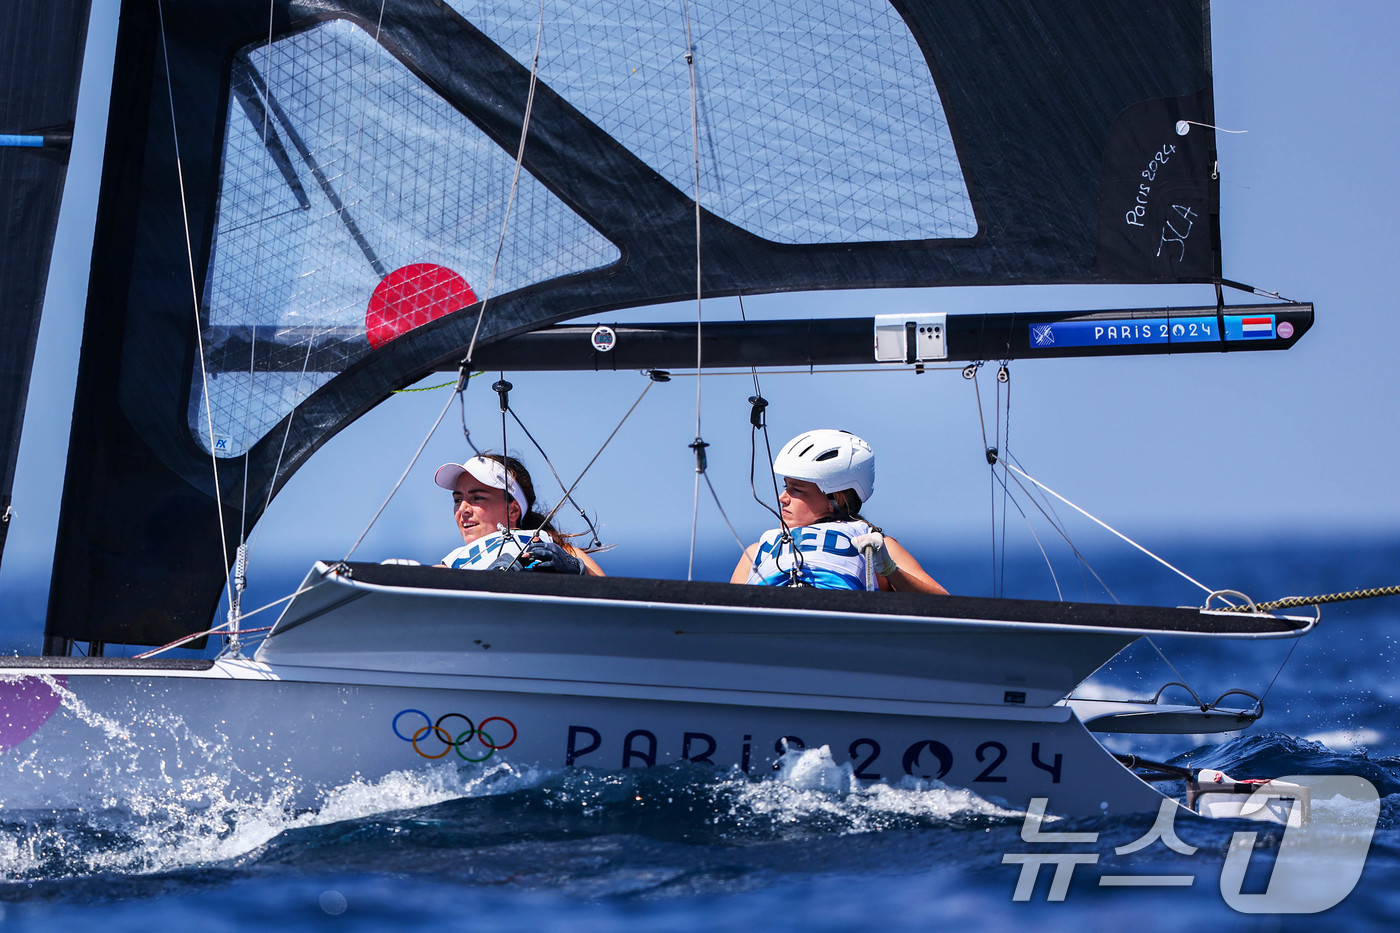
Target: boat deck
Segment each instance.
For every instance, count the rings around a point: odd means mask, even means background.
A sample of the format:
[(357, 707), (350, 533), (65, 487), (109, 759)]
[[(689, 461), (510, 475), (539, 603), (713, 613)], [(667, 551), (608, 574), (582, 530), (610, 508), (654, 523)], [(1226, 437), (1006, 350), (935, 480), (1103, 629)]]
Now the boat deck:
[(97, 657), (25, 656), (0, 656), (0, 670), (28, 668), (42, 668), (46, 670), (119, 670), (126, 671), (139, 670), (162, 671), (204, 671), (212, 669), (215, 663), (213, 659), (194, 658), (190, 659)]
[(581, 577), (524, 573), (464, 573), (433, 566), (414, 566), (351, 562), (330, 564), (344, 579), (374, 587), (590, 599), (622, 602), (828, 613), (876, 616), (1058, 626), (1150, 633), (1251, 637), (1284, 637), (1303, 634), (1312, 626), (1314, 619), (1252, 613), (1208, 611), (1193, 607), (1155, 607), (960, 596), (932, 597), (922, 594), (887, 592), (872, 593), (829, 589), (745, 586), (713, 582), (614, 577)]

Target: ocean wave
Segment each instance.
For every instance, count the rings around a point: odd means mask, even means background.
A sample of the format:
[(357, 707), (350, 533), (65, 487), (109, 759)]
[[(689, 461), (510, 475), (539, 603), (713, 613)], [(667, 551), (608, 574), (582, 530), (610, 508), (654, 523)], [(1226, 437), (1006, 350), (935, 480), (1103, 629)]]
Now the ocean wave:
[(774, 772), (761, 778), (689, 764), (620, 771), (584, 769), (540, 770), (501, 763), (463, 768), (445, 764), (420, 771), (394, 773), (375, 781), (356, 779), (329, 792), (315, 809), (295, 809), (291, 785), (257, 800), (226, 796), (213, 780), (203, 787), (198, 804), (136, 793), (122, 805), (90, 810), (3, 811), (0, 827), (0, 882), (50, 881), (104, 875), (152, 875), (201, 866), (250, 867), (263, 861), (296, 862), (351, 833), (377, 838), (392, 837), (410, 827), (440, 826), (450, 845), (504, 845), (528, 839), (587, 835), (632, 834), (660, 839), (720, 844), (837, 836), (886, 830), (1007, 823), (1022, 815), (989, 802), (971, 792), (909, 777), (898, 784), (860, 782), (849, 764), (836, 765), (828, 747), (787, 752)]

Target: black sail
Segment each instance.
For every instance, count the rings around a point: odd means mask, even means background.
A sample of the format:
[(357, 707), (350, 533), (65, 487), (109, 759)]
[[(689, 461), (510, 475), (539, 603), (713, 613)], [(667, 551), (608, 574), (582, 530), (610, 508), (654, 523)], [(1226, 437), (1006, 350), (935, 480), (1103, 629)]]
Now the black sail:
[[(109, 130), (84, 341), (47, 633), (50, 638), (155, 645), (208, 625), (237, 533), (313, 451), (396, 389), (464, 355), (489, 288), (478, 345), (588, 313), (695, 297), (694, 131), (701, 137), (701, 240), (705, 295), (887, 286), (1208, 282), (1220, 280), (1207, 3), (1201, 0), (1097, 1), (693, 0), (690, 46), (679, 9), (646, 21), (661, 5), (629, 0), (549, 3), (521, 176), (513, 175), (529, 93), (539, 4), (514, 0), (331, 0), (272, 3), (260, 0), (124, 2)], [(221, 551), (213, 463), (217, 463), (227, 537)], [(692, 125), (688, 69), (693, 60), (700, 104)], [(82, 502), (107, 503), (100, 529)]]
[(11, 0), (0, 7), (0, 136), (20, 137), (0, 147), (0, 188), (4, 193), (1, 227), (5, 245), (0, 251), (0, 292), (5, 298), (0, 314), (0, 556), (3, 552), (26, 399), (75, 114), (89, 8), (89, 0)]

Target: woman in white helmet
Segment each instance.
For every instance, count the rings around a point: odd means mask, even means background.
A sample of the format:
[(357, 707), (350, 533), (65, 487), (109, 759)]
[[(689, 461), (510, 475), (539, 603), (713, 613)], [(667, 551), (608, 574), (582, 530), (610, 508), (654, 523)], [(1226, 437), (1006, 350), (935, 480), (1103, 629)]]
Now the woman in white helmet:
[(795, 585), (865, 590), (865, 554), (873, 548), (873, 565), (881, 589), (947, 595), (945, 591), (898, 542), (877, 530), (858, 513), (874, 492), (874, 456), (868, 442), (848, 432), (822, 428), (799, 435), (783, 447), (774, 461), (773, 472), (785, 480), (779, 496), (782, 526), (766, 533), (745, 551), (731, 578), (731, 582), (782, 586)]

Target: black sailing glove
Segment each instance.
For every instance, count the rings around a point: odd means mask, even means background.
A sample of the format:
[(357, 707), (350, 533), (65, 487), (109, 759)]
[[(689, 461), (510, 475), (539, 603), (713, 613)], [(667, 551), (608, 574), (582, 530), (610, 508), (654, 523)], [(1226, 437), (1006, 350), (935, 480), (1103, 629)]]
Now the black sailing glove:
[(570, 554), (561, 546), (555, 542), (536, 541), (527, 547), (521, 563), (527, 565), (527, 569), (534, 571), (565, 574), (581, 575), (585, 573), (584, 565), (580, 560)]

